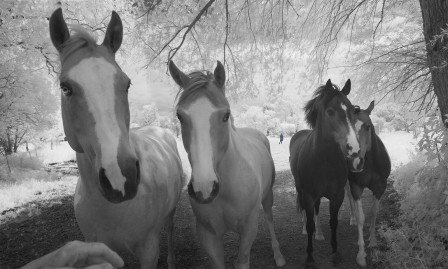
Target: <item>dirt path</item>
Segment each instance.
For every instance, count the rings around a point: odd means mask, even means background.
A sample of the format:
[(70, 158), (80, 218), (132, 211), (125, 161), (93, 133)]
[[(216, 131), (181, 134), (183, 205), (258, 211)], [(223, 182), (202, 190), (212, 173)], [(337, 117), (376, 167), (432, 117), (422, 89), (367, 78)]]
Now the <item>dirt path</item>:
[[(41, 209), (41, 214), (27, 219), (19, 223), (10, 222), (0, 226), (0, 269), (17, 268), (29, 261), (45, 254), (55, 249), (70, 240), (79, 240), (83, 239), (76, 222), (73, 209), (73, 197), (67, 196), (49, 206), (48, 203), (38, 205)], [(274, 187), (275, 194), (274, 211), (274, 218), (276, 230), (283, 254), (288, 262), (284, 268), (304, 268), (304, 262), (306, 255), (306, 237), (301, 234), (302, 222), (298, 220), (295, 205), (295, 191), (292, 176), (289, 171), (282, 171), (277, 173), (276, 183)], [(195, 220), (191, 210), (186, 192), (183, 192), (177, 211), (175, 222), (175, 250), (177, 268), (209, 268), (205, 252), (201, 249), (196, 237), (194, 228)], [(342, 214), (343, 219), (339, 222), (338, 233), (338, 245), (343, 261), (337, 268), (349, 269), (358, 267), (355, 262), (357, 250), (357, 235), (356, 228), (348, 225), (349, 216), (348, 209), (343, 209)], [(262, 214), (260, 214), (259, 231), (251, 251), (251, 268), (276, 268), (274, 262), (270, 244), (269, 234)], [(334, 268), (330, 261), (331, 247), (329, 242), (330, 236), (328, 202), (321, 202), (321, 217), (325, 241), (314, 241), (315, 258), (319, 267), (323, 269)], [(233, 268), (233, 264), (237, 257), (238, 235), (230, 232), (225, 238), (226, 263), (228, 268)], [(165, 233), (162, 233), (161, 254), (159, 262), (159, 268), (166, 268), (166, 259), (167, 251)], [(379, 223), (389, 218), (392, 213), (388, 208), (394, 203), (385, 198), (381, 206), (387, 214), (382, 213), (379, 217)], [(126, 264), (125, 268), (139, 268), (136, 260), (130, 254), (122, 254)], [(365, 191), (363, 201), (365, 210), (370, 208), (370, 192)], [(373, 268), (369, 257), (367, 268)], [(365, 231), (366, 239), (368, 230), (366, 227)]]

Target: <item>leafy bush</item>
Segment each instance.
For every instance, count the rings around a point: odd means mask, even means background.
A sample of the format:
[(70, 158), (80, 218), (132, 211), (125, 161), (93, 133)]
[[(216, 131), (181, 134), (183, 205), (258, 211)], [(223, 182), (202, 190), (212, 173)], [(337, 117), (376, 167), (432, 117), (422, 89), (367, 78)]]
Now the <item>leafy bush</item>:
[[(14, 154), (8, 155), (8, 162), (10, 167), (13, 168), (22, 168), (34, 170), (39, 170), (43, 168), (44, 166), (43, 161), (35, 157), (31, 157), (28, 153), (22, 152), (18, 153)], [(2, 166), (7, 165), (5, 157), (3, 156), (0, 160), (0, 166)]]
[(448, 167), (447, 163), (448, 151), (446, 144), (448, 137), (447, 132), (436, 117), (430, 119), (427, 123), (423, 137), (419, 142), (420, 152), (414, 156), (411, 162), (396, 170), (394, 187), (402, 198), (400, 204), (401, 214), (396, 220), (394, 227), (385, 227), (378, 232), (386, 240), (389, 250), (380, 254), (385, 262), (387, 267), (394, 268), (448, 268), (448, 191)]

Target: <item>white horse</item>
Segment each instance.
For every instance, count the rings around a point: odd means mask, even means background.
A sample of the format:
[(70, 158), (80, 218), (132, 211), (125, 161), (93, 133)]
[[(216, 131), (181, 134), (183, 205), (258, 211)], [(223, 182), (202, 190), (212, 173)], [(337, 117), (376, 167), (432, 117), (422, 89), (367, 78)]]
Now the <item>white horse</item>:
[(98, 46), (91, 35), (78, 27), (72, 37), (62, 15), (62, 9), (57, 9), (50, 18), (50, 33), (53, 44), (59, 52), (62, 67), (60, 76), (61, 94), (61, 106), (64, 129), (70, 145), (76, 153), (80, 175), (75, 194), (75, 215), (81, 230), (86, 240), (103, 242), (114, 250), (132, 252), (138, 256), (142, 268), (156, 268), (159, 254), (159, 235), (163, 226), (168, 224), (168, 266), (174, 268), (172, 235), (173, 227), (173, 217), (182, 187), (182, 167), (175, 140), (168, 132), (156, 127), (148, 127), (129, 130), (129, 108), (127, 92), (130, 85), (130, 80), (115, 61), (115, 54), (121, 44), (123, 33), (122, 21), (114, 11), (103, 42)]
[(213, 268), (225, 268), (223, 245), (223, 236), (227, 230), (233, 230), (241, 234), (239, 251), (236, 268), (250, 268), (250, 251), (258, 229), (258, 220), (260, 204), (263, 206), (271, 237), (274, 256), (277, 266), (283, 266), (285, 262), (274, 231), (272, 211), (273, 199), (272, 187), (274, 183), (275, 171), (268, 140), (262, 133), (254, 129), (246, 128), (235, 128), (230, 113), (230, 107), (224, 93), (225, 75), (224, 67), (219, 61), (213, 76), (210, 72), (196, 72), (186, 75), (170, 61), (169, 68), (172, 77), (182, 90), (177, 107), (177, 113), (182, 125), (182, 135), (184, 146), (187, 152), (192, 169), (192, 176), (188, 186), (191, 205), (197, 220), (197, 232), (202, 245), (209, 257)]

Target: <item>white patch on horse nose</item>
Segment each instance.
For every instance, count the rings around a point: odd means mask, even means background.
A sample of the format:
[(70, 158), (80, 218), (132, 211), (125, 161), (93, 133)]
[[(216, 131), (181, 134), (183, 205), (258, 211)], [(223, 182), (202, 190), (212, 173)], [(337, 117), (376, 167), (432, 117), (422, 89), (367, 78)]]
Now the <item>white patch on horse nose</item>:
[(351, 124), (347, 115), (347, 107), (343, 104), (341, 102), (341, 106), (344, 111), (346, 115), (346, 119), (348, 127), (347, 143), (348, 147), (349, 145), (348, 156), (350, 156), (354, 153), (359, 153), (360, 149), (360, 146), (358, 141), (357, 132), (355, 132)]
[(356, 157), (353, 161), (353, 168), (356, 170), (357, 169), (359, 164), (361, 161), (359, 157)]
[(101, 165), (105, 168), (107, 176), (114, 190), (121, 191), (122, 195), (126, 195), (124, 186), (126, 179), (123, 175), (118, 164), (118, 150), (120, 131), (116, 116), (115, 107), (115, 88), (114, 84), (117, 71), (116, 67), (109, 62), (102, 58), (92, 57), (82, 60), (69, 71), (68, 75), (70, 79), (78, 83), (82, 88), (89, 111), (93, 116), (95, 123), (94, 129), (100, 146), (101, 154)]

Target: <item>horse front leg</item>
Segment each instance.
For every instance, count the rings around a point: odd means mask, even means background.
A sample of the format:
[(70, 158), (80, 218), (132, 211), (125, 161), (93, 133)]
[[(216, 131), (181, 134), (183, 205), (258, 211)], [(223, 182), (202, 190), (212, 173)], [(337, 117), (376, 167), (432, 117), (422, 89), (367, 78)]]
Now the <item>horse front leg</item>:
[(235, 266), (236, 269), (250, 269), (250, 253), (253, 242), (255, 240), (258, 230), (258, 207), (255, 207), (254, 212), (251, 212), (247, 219), (246, 218), (245, 224), (240, 233), (240, 241), (238, 257)]
[(151, 231), (147, 237), (145, 242), (144, 245), (139, 248), (136, 253), (139, 258), (140, 264), (142, 269), (156, 269), (157, 267), (159, 255), (159, 237), (160, 231), (157, 232)]
[(314, 213), (314, 203), (312, 198), (308, 195), (304, 195), (304, 206), (303, 204), (306, 214), (307, 221), (306, 224), (307, 236), (308, 240), (307, 251), (307, 258), (306, 262), (308, 266), (309, 265), (314, 264), (313, 251), (313, 244), (312, 239), (315, 230)]
[(351, 193), (350, 185), (348, 180), (345, 186), (345, 192), (349, 202), (350, 208), (350, 225), (353, 226), (357, 225), (356, 220), (356, 215), (355, 208), (354, 199)]
[(167, 260), (168, 268), (170, 269), (174, 269), (175, 267), (174, 259), (175, 261), (174, 254), (174, 247), (173, 238), (174, 224), (174, 220), (175, 208), (172, 212), (172, 213), (169, 214), (167, 222), (167, 233), (168, 253)]
[(355, 210), (357, 223), (358, 231), (358, 245), (359, 249), (356, 260), (358, 264), (359, 265), (363, 267), (367, 266), (366, 261), (366, 257), (367, 255), (365, 251), (365, 244), (363, 236), (363, 228), (365, 220), (364, 212), (363, 211), (361, 199), (357, 199), (359, 200), (355, 200)]
[(375, 234), (376, 232), (376, 221), (379, 209), (379, 199), (378, 199), (374, 196), (372, 196), (373, 203), (372, 204), (371, 213), (372, 211), (370, 226), (370, 232), (369, 243), (369, 247), (375, 247), (377, 246), (377, 242)]
[(315, 203), (314, 207), (314, 211), (315, 217), (314, 217), (316, 229), (315, 238), (317, 240), (321, 240), (319, 241), (325, 240), (322, 230), (319, 215), (319, 211), (320, 207), (321, 199), (318, 199)]
[(345, 194), (344, 193), (344, 189), (342, 189), (342, 192), (336, 195), (330, 201), (330, 217), (331, 239), (331, 243), (333, 256), (333, 260), (332, 262), (337, 265), (340, 261), (340, 255), (338, 252), (337, 237), (338, 217), (338, 213), (341, 206), (343, 202)]
[(216, 269), (225, 269), (224, 254), (223, 237), (224, 231), (219, 231), (208, 229), (202, 225), (201, 225), (198, 220), (196, 226), (197, 230), (198, 238), (203, 248), (207, 254), (209, 258), (211, 264), (211, 268)]
[(275, 232), (274, 227), (272, 210), (273, 202), (273, 195), (272, 188), (268, 193), (267, 195), (262, 202), (263, 207), (265, 214), (265, 218), (268, 225), (268, 227), (271, 239), (271, 244), (276, 264), (276, 266), (280, 267), (285, 265), (285, 260), (280, 250), (279, 242), (278, 241)]

